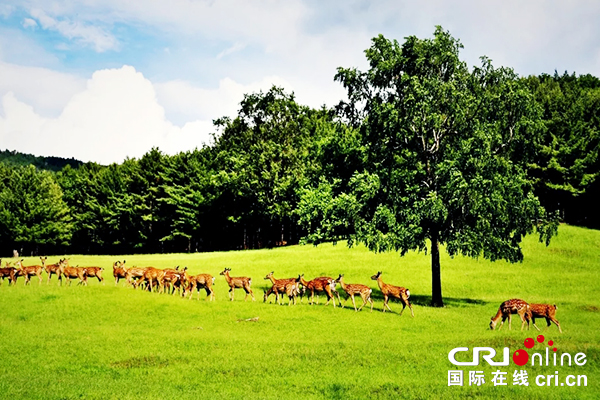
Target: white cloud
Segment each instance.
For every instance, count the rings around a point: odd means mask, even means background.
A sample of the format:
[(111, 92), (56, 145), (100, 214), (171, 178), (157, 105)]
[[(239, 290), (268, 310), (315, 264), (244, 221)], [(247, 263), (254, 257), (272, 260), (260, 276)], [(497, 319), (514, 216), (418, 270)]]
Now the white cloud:
[(155, 84), (159, 101), (165, 108), (170, 119), (181, 123), (197, 119), (210, 120), (224, 116), (234, 116), (237, 112), (239, 105), (245, 94), (268, 90), (274, 85), (282, 87), (290, 92), (292, 86), (281, 77), (274, 76), (264, 78), (258, 82), (242, 85), (229, 78), (225, 78), (220, 81), (218, 88), (208, 89), (196, 87), (189, 82), (181, 80)]
[(25, 18), (23, 21), (22, 26), (27, 29), (28, 28), (34, 28), (38, 26), (37, 22), (34, 20), (30, 18)]
[(220, 59), (230, 54), (240, 51), (246, 47), (246, 45), (238, 42), (237, 42), (232, 46), (222, 51), (222, 52), (218, 54), (216, 58)]
[[(154, 146), (168, 154), (191, 150), (211, 142), (210, 132), (215, 132), (211, 120), (227, 115), (234, 117), (244, 94), (268, 90), (273, 84), (291, 91), (291, 85), (280, 77), (267, 77), (260, 81), (244, 85), (227, 78), (220, 81), (218, 88), (210, 89), (198, 88), (185, 81), (176, 81), (154, 84), (131, 66), (125, 66), (121, 68), (96, 71), (81, 90), (71, 95), (58, 116), (41, 116), (29, 103), (18, 98), (12, 90), (3, 95), (0, 113), (0, 147), (38, 155), (72, 157), (85, 161), (94, 161), (102, 163), (121, 162), (127, 157), (140, 157)], [(48, 74), (45, 79), (51, 80), (55, 77)], [(178, 118), (179, 125), (171, 121)], [(166, 107), (172, 115), (165, 112)], [(10, 66), (4, 68), (10, 71)]]
[(85, 45), (91, 45), (98, 52), (103, 52), (109, 50), (114, 50), (118, 48), (118, 41), (112, 34), (97, 26), (89, 25), (79, 21), (73, 22), (66, 19), (58, 20), (48, 15), (42, 9), (32, 9), (30, 13), (33, 18), (37, 19), (40, 25), (43, 29), (56, 31), (62, 35), (69, 39), (73, 39)]
[(35, 111), (41, 115), (47, 117), (59, 115), (73, 95), (83, 90), (86, 83), (84, 79), (68, 74), (55, 71), (50, 69), (37, 67), (29, 67), (1, 62), (0, 60), (0, 96), (12, 91), (15, 98), (19, 99), (32, 106)]
[(182, 128), (175, 126), (165, 118), (164, 109), (158, 104), (153, 84), (132, 67), (125, 66), (119, 69), (102, 70), (95, 72), (83, 91), (73, 96), (57, 118), (45, 118), (36, 113), (31, 106), (17, 99), (11, 91), (2, 98), (3, 113), (4, 117), (0, 117), (0, 143), (2, 147), (29, 153), (50, 156), (74, 157), (86, 161), (96, 161), (102, 163), (121, 162), (127, 157), (140, 157), (153, 146), (170, 153), (192, 149), (210, 140), (208, 133), (209, 124), (199, 121), (187, 124)]

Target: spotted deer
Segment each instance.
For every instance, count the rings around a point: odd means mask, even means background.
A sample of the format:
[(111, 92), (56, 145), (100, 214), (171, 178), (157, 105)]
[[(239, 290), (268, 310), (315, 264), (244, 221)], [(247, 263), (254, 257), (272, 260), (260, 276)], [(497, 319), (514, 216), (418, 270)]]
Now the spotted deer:
[(135, 267), (127, 268), (123, 267), (124, 270), (126, 275), (126, 282), (130, 285), (135, 289), (137, 288), (136, 281), (143, 277), (146, 268), (142, 267)]
[(294, 305), (296, 305), (296, 300), (297, 296), (301, 293), (301, 288), (300, 290), (301, 285), (300, 280), (301, 280), (301, 276), (299, 274), (298, 278), (294, 278), (291, 282), (286, 283), (284, 287), (285, 293), (288, 297), (289, 300), (288, 305), (289, 307), (292, 303), (292, 300)]
[(238, 288), (242, 288), (246, 292), (245, 301), (247, 300), (248, 295), (251, 295), (253, 301), (255, 301), (255, 298), (250, 286), (252, 281), (250, 277), (231, 277), (229, 273), (231, 270), (230, 268), (226, 268), (219, 274), (224, 276), (230, 288), (229, 291), (230, 300), (233, 301), (234, 299), (234, 289)]
[(96, 277), (100, 283), (104, 284), (104, 278), (102, 277), (102, 273), (105, 269), (101, 267), (84, 267), (86, 271), (86, 278), (89, 277), (91, 278)]
[[(372, 289), (365, 285), (359, 284), (346, 284), (343, 280), (344, 275), (340, 274), (336, 281), (340, 283), (341, 288), (346, 292), (347, 296), (344, 303), (347, 302), (348, 298), (351, 298), (355, 311), (360, 311), (367, 302), (370, 302), (371, 306), (371, 313), (373, 309), (373, 302), (371, 298)], [(363, 299), (363, 303), (357, 310), (354, 297), (357, 293)], [(342, 303), (342, 309), (344, 306)]]
[(273, 275), (275, 271), (272, 271), (263, 279), (272, 281), (272, 286), (265, 294), (264, 299), (265, 303), (269, 295), (273, 293), (275, 294), (276, 302), (281, 305), (281, 301), (280, 294), (282, 298), (285, 293), (287, 293), (286, 289), (286, 285), (296, 281), (296, 278), (275, 279)]
[(125, 263), (125, 259), (122, 264), (120, 261), (116, 261), (113, 265), (113, 275), (115, 279), (115, 286), (117, 286), (121, 278), (122, 279), (126, 279)]
[(62, 275), (60, 271), (60, 263), (63, 259), (59, 260), (59, 263), (46, 265), (47, 257), (40, 257), (43, 269), (45, 270), (48, 276), (47, 281), (47, 283), (49, 286), (52, 275), (56, 275), (60, 285), (62, 285)]
[(500, 306), (496, 315), (491, 318), (490, 329), (494, 330), (499, 320), (501, 319), (501, 323), (498, 329), (499, 331), (502, 327), (504, 322), (508, 317), (509, 325), (509, 329), (511, 329), (511, 314), (518, 314), (522, 322), (521, 329), (522, 331), (526, 322), (528, 330), (531, 317), (530, 307), (528, 303), (520, 299), (511, 299), (504, 302)]
[[(16, 281), (16, 277), (15, 275), (17, 271), (17, 269), (9, 265), (11, 264), (7, 262), (5, 263), (6, 267), (4, 268), (0, 268), (0, 278), (1, 278), (3, 282), (5, 278), (9, 278), (9, 285), (15, 283)], [(0, 267), (1, 265), (1, 259), (0, 261)]]
[(26, 286), (30, 281), (30, 277), (37, 276), (39, 280), (39, 284), (41, 285), (42, 279), (42, 275), (43, 267), (39, 265), (29, 266), (24, 267), (21, 263), (25, 260), (22, 259), (14, 263), (19, 266), (18, 267), (19, 272), (17, 273), (21, 276), (24, 276)]
[(401, 316), (407, 305), (411, 312), (411, 316), (414, 317), (414, 313), (411, 305), (409, 301), (410, 294), (409, 290), (403, 287), (394, 286), (383, 282), (381, 276), (382, 272), (378, 270), (377, 274), (371, 277), (372, 280), (376, 280), (381, 291), (384, 297), (384, 301), (383, 312), (385, 312), (387, 308), (390, 312), (392, 311), (388, 304), (389, 298), (391, 297), (399, 299), (403, 306), (402, 310), (400, 313)]
[(554, 322), (558, 328), (560, 333), (562, 333), (562, 330), (560, 324), (556, 318), (556, 314), (557, 306), (548, 304), (533, 304), (529, 304), (531, 313), (531, 317), (533, 325), (538, 331), (540, 330), (535, 323), (535, 318), (545, 318), (547, 325), (546, 330), (550, 327), (552, 322)]
[(68, 259), (63, 259), (60, 264), (60, 271), (67, 281), (70, 287), (71, 283), (71, 279), (78, 278), (79, 280), (78, 285), (87, 285), (87, 278), (84, 267), (70, 267), (69, 264)]
[(187, 277), (187, 266), (183, 270), (179, 270), (179, 265), (174, 269), (164, 269), (165, 273), (162, 279), (162, 285), (168, 293), (170, 290), (173, 296), (177, 290), (181, 290), (184, 286), (185, 275)]
[(153, 291), (153, 287), (156, 285), (160, 293), (164, 291), (163, 279), (167, 271), (152, 267), (147, 267), (144, 271), (142, 276), (137, 281), (134, 286), (136, 287), (143, 283), (147, 283), (147, 289), (151, 292)]
[(311, 295), (309, 302), (309, 304), (314, 304), (314, 298), (317, 293), (317, 305), (318, 303), (318, 293), (325, 292), (327, 298), (326, 307), (332, 299), (334, 308), (336, 307), (334, 293), (337, 296), (339, 304), (341, 305), (340, 294), (335, 290), (336, 282), (333, 278), (327, 277), (319, 277), (314, 279), (310, 281), (306, 281), (301, 274), (300, 279), (300, 283), (306, 288), (307, 292), (309, 291)]
[(191, 300), (194, 290), (197, 290), (198, 294), (198, 300), (200, 300), (200, 293), (201, 289), (205, 289), (208, 301), (213, 301), (215, 298), (215, 294), (212, 288), (215, 282), (215, 278), (209, 274), (199, 274), (197, 275), (188, 277), (187, 282), (186, 295), (189, 291), (189, 299)]

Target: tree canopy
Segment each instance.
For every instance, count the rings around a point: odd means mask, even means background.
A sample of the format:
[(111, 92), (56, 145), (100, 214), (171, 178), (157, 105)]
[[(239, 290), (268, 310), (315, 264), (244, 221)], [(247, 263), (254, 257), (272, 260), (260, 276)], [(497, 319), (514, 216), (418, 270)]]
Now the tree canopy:
[[(373, 251), (398, 251), (403, 254), (412, 249), (430, 251), (432, 258), (432, 305), (443, 306), (438, 245), (445, 244), (448, 254), (520, 261), (524, 258), (519, 244), (524, 235), (537, 230), (541, 240), (548, 241), (556, 229), (556, 222), (547, 215), (534, 193), (525, 168), (540, 120), (533, 98), (511, 69), (493, 67), (489, 59), (482, 57), (482, 65), (470, 71), (458, 55), (462, 44), (439, 26), (431, 40), (411, 36), (401, 45), (380, 35), (365, 52), (371, 68), (365, 72), (352, 68), (339, 68), (335, 78), (348, 90), (348, 101), (339, 107), (348, 121), (360, 131), (364, 153), (363, 169), (356, 171), (347, 184), (347, 190), (336, 197), (325, 195), (333, 192), (323, 182), (312, 191), (305, 192), (304, 213), (330, 209), (332, 217), (321, 222), (338, 229), (340, 223), (350, 223), (349, 242), (363, 242)], [(311, 211), (309, 196), (319, 199), (319, 193), (331, 202), (327, 206), (316, 200)]]

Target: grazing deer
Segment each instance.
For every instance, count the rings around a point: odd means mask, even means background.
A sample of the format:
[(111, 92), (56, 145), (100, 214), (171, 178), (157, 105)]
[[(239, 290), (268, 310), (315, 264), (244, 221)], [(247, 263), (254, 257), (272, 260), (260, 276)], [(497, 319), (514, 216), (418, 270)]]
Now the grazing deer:
[(511, 329), (511, 314), (518, 314), (522, 322), (521, 329), (522, 331), (526, 322), (528, 330), (531, 317), (530, 307), (528, 303), (520, 299), (511, 299), (504, 302), (500, 306), (496, 315), (491, 318), (490, 329), (494, 330), (499, 320), (501, 319), (501, 323), (498, 329), (499, 331), (502, 327), (504, 322), (508, 317), (509, 323), (509, 329)]
[(42, 279), (42, 275), (43, 267), (39, 265), (23, 267), (22, 263), (24, 260), (23, 258), (15, 263), (19, 268), (19, 276), (24, 276), (26, 286), (30, 281), (30, 276), (37, 276), (39, 280), (39, 284), (41, 285)]
[(60, 285), (62, 285), (62, 276), (60, 268), (60, 263), (63, 259), (59, 260), (59, 263), (46, 265), (47, 257), (40, 257), (43, 269), (45, 270), (48, 276), (47, 283), (49, 286), (51, 278), (53, 274), (57, 275), (58, 280)]
[(381, 291), (384, 296), (384, 303), (383, 312), (387, 311), (386, 310), (386, 306), (390, 312), (392, 311), (388, 304), (389, 298), (392, 297), (399, 299), (403, 305), (402, 311), (400, 313), (401, 316), (407, 304), (410, 309), (412, 317), (414, 317), (414, 313), (411, 305), (409, 301), (410, 294), (409, 290), (403, 287), (394, 286), (383, 282), (381, 277), (382, 273), (380, 270), (377, 274), (371, 277), (372, 280), (376, 280)]
[(562, 333), (562, 330), (560, 324), (556, 318), (556, 314), (557, 306), (548, 304), (535, 304), (531, 303), (533, 304), (529, 304), (531, 313), (531, 317), (533, 325), (538, 331), (540, 330), (535, 323), (535, 318), (545, 318), (547, 323), (546, 330), (550, 327), (552, 322), (554, 322), (558, 328), (560, 333)]
[[(346, 292), (347, 296), (344, 303), (347, 302), (348, 298), (351, 298), (355, 311), (360, 311), (364, 305), (369, 301), (371, 305), (371, 313), (373, 309), (373, 302), (371, 298), (372, 289), (365, 285), (359, 284), (348, 284), (344, 283), (343, 279), (344, 275), (341, 273), (336, 281), (340, 283), (341, 288)], [(354, 297), (357, 293), (363, 299), (363, 303), (357, 310)], [(342, 303), (342, 309), (344, 306)]]
[(326, 307), (332, 299), (334, 308), (336, 307), (335, 299), (333, 294), (337, 295), (338, 301), (341, 306), (340, 294), (335, 290), (336, 282), (333, 278), (327, 277), (319, 277), (314, 279), (310, 281), (306, 281), (301, 274), (300, 278), (300, 282), (311, 294), (309, 304), (314, 304), (315, 293), (317, 293), (317, 305), (318, 303), (318, 292), (324, 292), (327, 296), (327, 301), (325, 305)]
[(70, 267), (69, 264), (68, 259), (63, 259), (59, 265), (61, 269), (60, 271), (62, 275), (66, 278), (70, 287), (71, 283), (71, 279), (78, 278), (79, 280), (78, 285), (82, 284), (87, 286), (87, 278), (84, 267)]
[(136, 281), (143, 277), (146, 268), (136, 267), (127, 268), (123, 267), (125, 271), (126, 275), (126, 281), (130, 286), (131, 284), (135, 290), (137, 288)]
[(267, 280), (271, 280), (273, 286), (265, 293), (264, 300), (265, 303), (270, 294), (274, 293), (276, 298), (276, 302), (281, 305), (280, 293), (282, 298), (286, 292), (286, 285), (296, 281), (296, 278), (275, 279), (273, 275), (275, 271), (271, 271), (264, 279)]
[[(9, 266), (11, 265), (7, 262), (5, 263), (6, 267), (4, 268), (0, 268), (0, 278), (1, 278), (3, 282), (5, 278), (9, 278), (9, 285), (16, 282), (16, 274), (18, 270), (16, 268)], [(1, 259), (0, 261), (0, 267), (1, 265)]]
[(113, 265), (113, 275), (115, 279), (115, 286), (117, 286), (121, 278), (122, 279), (126, 279), (125, 263), (125, 259), (122, 264), (120, 261), (116, 261)]
[(251, 295), (253, 301), (255, 301), (255, 298), (250, 286), (252, 281), (250, 277), (231, 277), (229, 273), (231, 270), (230, 268), (226, 268), (219, 274), (224, 276), (230, 288), (229, 291), (230, 300), (233, 301), (234, 299), (234, 289), (238, 288), (242, 288), (246, 292), (245, 301), (247, 300), (248, 295)]

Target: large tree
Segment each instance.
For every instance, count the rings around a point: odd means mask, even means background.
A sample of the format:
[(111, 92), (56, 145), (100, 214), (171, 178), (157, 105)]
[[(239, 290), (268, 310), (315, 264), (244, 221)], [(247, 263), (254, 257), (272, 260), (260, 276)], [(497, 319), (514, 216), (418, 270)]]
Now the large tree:
[[(346, 184), (347, 190), (337, 193), (331, 186), (339, 187), (341, 182), (323, 182), (318, 186), (303, 192), (300, 210), (304, 224), (319, 239), (327, 232), (349, 231), (349, 243), (362, 242), (374, 251), (398, 251), (403, 254), (410, 250), (425, 250), (431, 253), (432, 281), (432, 306), (443, 306), (439, 247), (444, 244), (447, 253), (517, 262), (524, 258), (519, 243), (524, 235), (537, 230), (547, 243), (557, 227), (534, 195), (524, 169), (538, 130), (539, 114), (528, 90), (511, 69), (493, 67), (489, 59), (483, 57), (481, 66), (470, 71), (458, 54), (463, 45), (438, 26), (432, 39), (407, 38), (403, 44), (377, 36), (365, 53), (371, 67), (365, 73), (356, 69), (339, 68), (335, 78), (347, 89), (348, 101), (340, 104), (339, 109), (349, 124), (359, 130), (364, 158), (360, 168)], [(329, 206), (328, 214), (315, 213), (314, 208)]]

